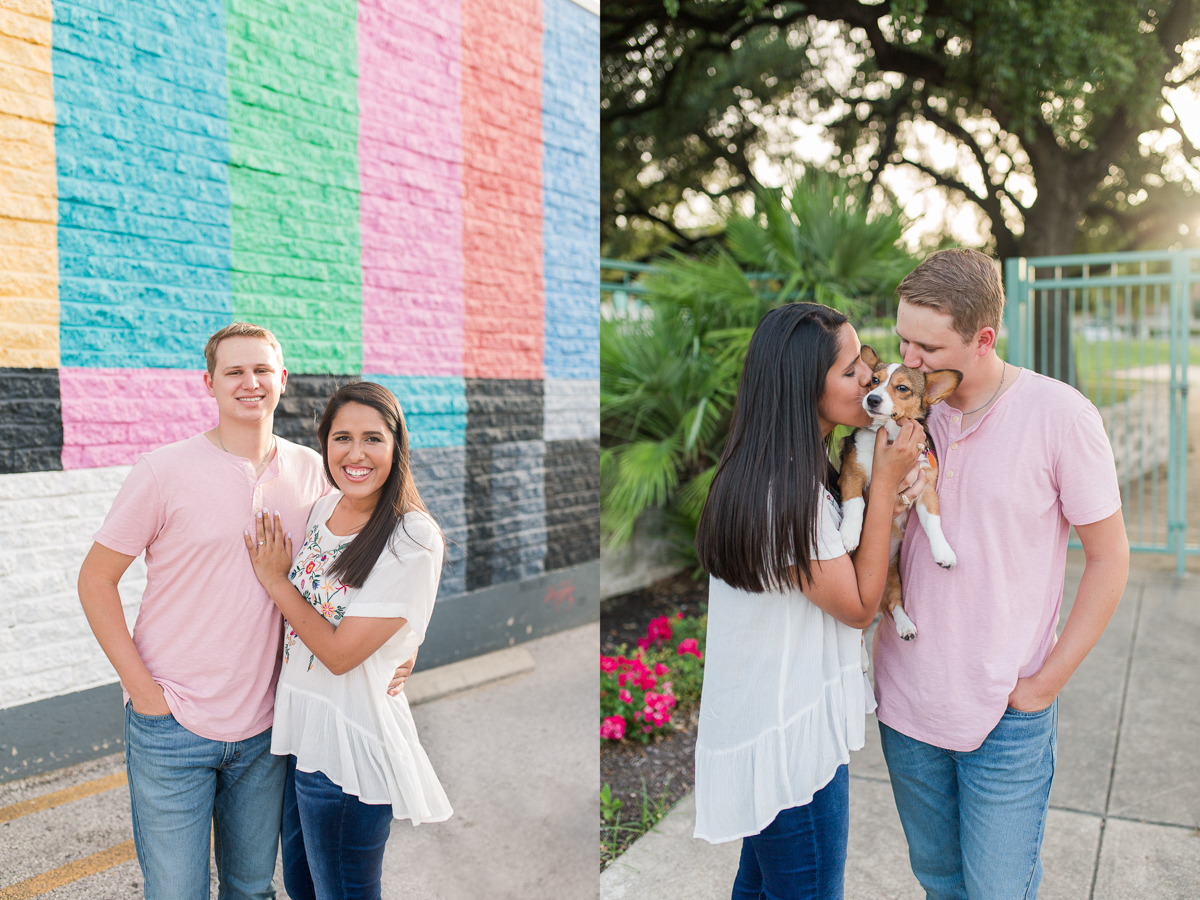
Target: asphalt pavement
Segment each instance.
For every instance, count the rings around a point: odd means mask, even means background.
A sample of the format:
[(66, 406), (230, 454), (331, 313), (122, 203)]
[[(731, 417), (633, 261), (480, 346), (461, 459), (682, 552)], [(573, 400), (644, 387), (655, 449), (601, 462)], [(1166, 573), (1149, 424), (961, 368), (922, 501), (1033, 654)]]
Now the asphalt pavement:
[[(414, 675), (408, 686), (419, 735), (456, 812), (450, 821), (413, 827), (408, 821), (394, 822), (384, 861), (383, 897), (407, 900), (478, 900), (482, 897), (533, 900), (591, 900), (597, 893), (599, 743), (597, 736), (599, 627), (594, 622), (481, 657)], [(135, 900), (142, 897), (142, 878), (133, 851), (124, 755), (116, 754), (70, 768), (0, 785), (0, 900)], [(277, 870), (278, 896), (287, 897)]]
[[(1127, 589), (1109, 627), (1060, 696), (1058, 754), (1042, 857), (1044, 870), (1040, 900), (1197, 900), (1200, 896), (1200, 620), (1200, 565), (1181, 578), (1174, 575), (1172, 559), (1134, 554)], [(692, 838), (696, 808), (690, 793), (657, 825), (608, 868), (600, 878), (601, 900), (728, 900), (742, 842), (714, 845)], [(924, 894), (909, 868), (906, 843), (893, 800), (874, 716), (868, 720), (866, 748), (850, 755), (850, 828), (845, 895), (848, 900), (921, 900)], [(1070, 551), (1060, 631), (1083, 573), (1080, 551)]]

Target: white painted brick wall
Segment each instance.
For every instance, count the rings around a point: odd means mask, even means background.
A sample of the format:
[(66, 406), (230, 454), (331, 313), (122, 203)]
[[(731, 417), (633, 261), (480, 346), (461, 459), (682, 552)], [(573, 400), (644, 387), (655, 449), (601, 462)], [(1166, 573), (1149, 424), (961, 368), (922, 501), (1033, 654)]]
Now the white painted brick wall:
[[(79, 568), (130, 466), (65, 471), (0, 475), (0, 596), (5, 599), (0, 605), (0, 709), (114, 682), (117, 676), (92, 634), (79, 603), (76, 587)], [(120, 588), (127, 624), (133, 628), (145, 583), (145, 564), (139, 556), (121, 581)]]
[(599, 380), (585, 380), (545, 379), (543, 396), (544, 419), (543, 436), (545, 441), (574, 440), (599, 437)]

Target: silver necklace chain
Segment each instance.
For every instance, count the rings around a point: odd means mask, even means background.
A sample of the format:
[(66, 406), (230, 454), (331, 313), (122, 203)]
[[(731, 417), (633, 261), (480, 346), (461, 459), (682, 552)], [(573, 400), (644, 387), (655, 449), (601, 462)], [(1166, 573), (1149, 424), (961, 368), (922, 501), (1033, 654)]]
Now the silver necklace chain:
[[(259, 469), (264, 466), (274, 449), (275, 443), (272, 435), (272, 443), (266, 454), (255, 466), (255, 472), (258, 473)], [(219, 445), (224, 452), (231, 453), (224, 445), (219, 433), (219, 429), (214, 429)]]
[(964, 416), (973, 414), (985, 408), (995, 400), (999, 393), (1004, 383), (1006, 372), (1006, 363), (1003, 363), (1004, 367), (1002, 370), (1002, 377), (996, 390), (986, 403), (973, 410), (963, 413)]

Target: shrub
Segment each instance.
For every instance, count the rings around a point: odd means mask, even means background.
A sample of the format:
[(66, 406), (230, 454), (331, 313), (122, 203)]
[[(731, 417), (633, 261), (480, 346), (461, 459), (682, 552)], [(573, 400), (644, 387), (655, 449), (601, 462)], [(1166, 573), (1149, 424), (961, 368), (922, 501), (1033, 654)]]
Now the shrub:
[(638, 639), (638, 649), (630, 656), (624, 656), (624, 646), (616, 657), (601, 656), (601, 737), (610, 740), (631, 739), (646, 743), (654, 736), (672, 729), (672, 714), (687, 714), (700, 698), (703, 675), (703, 659), (706, 616), (686, 617), (680, 611), (672, 617), (663, 616), (650, 621), (646, 637)]

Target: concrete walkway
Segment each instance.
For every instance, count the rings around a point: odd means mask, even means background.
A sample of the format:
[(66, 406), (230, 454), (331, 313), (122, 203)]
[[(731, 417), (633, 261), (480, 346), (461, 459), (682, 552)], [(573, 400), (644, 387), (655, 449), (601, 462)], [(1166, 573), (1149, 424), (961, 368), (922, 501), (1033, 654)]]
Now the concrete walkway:
[[(592, 623), (458, 664), (415, 674), (408, 687), (428, 700), (414, 707), (414, 717), (424, 746), (455, 810), (448, 822), (413, 827), (409, 822), (394, 822), (384, 861), (383, 896), (387, 900), (474, 900), (486, 897), (537, 900), (590, 900), (596, 896), (599, 801), (595, 783), (599, 768), (598, 717), (598, 623)], [(142, 897), (142, 875), (133, 854), (128, 791), (123, 753), (0, 786), (0, 900), (42, 897), (53, 900), (135, 900)], [(447, 695), (445, 691), (486, 680), (490, 683)], [(287, 897), (277, 870), (279, 898)]]
[[(1176, 579), (1169, 560), (1135, 555), (1128, 586), (1109, 628), (1060, 696), (1058, 760), (1042, 857), (1045, 872), (1040, 900), (1195, 900), (1200, 897), (1200, 623), (1200, 569)], [(690, 794), (650, 833), (643, 837), (601, 875), (601, 900), (728, 900), (742, 842), (713, 845), (692, 838), (695, 805)], [(850, 827), (845, 897), (849, 900), (921, 900), (923, 893), (908, 867), (907, 846), (896, 812), (874, 718), (869, 717), (866, 748), (851, 756)], [(1082, 573), (1082, 555), (1072, 550), (1068, 563), (1062, 625)]]

